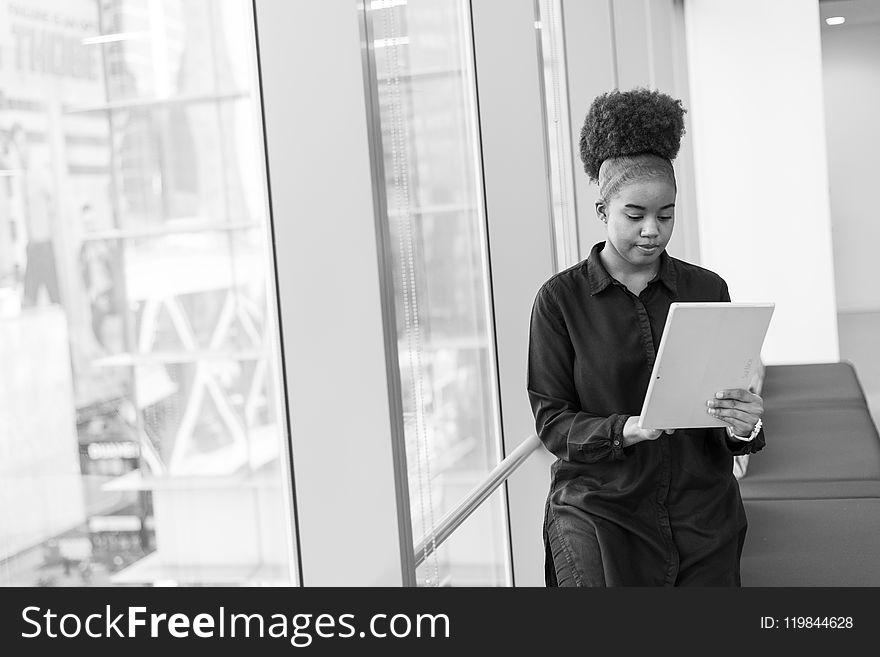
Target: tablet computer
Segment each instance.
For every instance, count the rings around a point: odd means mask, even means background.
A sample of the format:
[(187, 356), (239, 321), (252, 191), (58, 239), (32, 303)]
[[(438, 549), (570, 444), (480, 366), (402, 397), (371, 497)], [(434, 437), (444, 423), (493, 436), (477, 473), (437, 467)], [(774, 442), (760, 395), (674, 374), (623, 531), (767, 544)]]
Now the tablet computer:
[(748, 388), (760, 365), (760, 353), (775, 305), (770, 303), (685, 302), (673, 302), (670, 307), (639, 420), (639, 427), (645, 429), (663, 429), (724, 427), (728, 425), (707, 413), (707, 401), (714, 398), (716, 392), (727, 389)]

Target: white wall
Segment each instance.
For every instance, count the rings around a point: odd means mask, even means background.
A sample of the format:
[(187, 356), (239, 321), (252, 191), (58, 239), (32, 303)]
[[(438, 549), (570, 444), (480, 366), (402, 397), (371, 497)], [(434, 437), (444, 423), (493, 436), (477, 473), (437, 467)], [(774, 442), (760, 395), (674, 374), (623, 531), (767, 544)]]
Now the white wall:
[(835, 361), (839, 359), (824, 122), (818, 2), (805, 0), (685, 0), (685, 10), (697, 196), (702, 264), (726, 278), (734, 301), (775, 301), (776, 308), (762, 356), (767, 364)]
[(880, 123), (876, 120), (880, 112), (880, 23), (853, 25), (848, 23), (837, 27), (822, 27), (822, 45), (830, 192), (838, 310), (843, 312), (880, 311), (880, 287), (867, 282), (880, 279), (876, 248), (880, 241), (880, 228), (875, 201), (871, 196), (880, 180), (880, 160), (876, 157), (880, 144)]

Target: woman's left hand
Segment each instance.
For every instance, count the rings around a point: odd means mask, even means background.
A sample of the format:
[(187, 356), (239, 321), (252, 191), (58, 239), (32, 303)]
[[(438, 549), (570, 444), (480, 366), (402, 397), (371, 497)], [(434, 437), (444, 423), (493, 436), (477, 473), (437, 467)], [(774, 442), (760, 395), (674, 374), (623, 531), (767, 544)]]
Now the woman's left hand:
[(737, 436), (749, 436), (763, 414), (763, 401), (760, 396), (745, 389), (731, 389), (718, 392), (715, 399), (707, 401), (708, 413), (728, 424)]

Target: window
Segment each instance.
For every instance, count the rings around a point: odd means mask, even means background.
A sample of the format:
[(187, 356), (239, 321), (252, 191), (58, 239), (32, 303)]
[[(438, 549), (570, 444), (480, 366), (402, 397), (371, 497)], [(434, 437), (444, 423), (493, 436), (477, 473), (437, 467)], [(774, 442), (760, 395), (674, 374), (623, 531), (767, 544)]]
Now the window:
[(290, 483), (279, 370), (279, 341), (274, 304), (270, 302), (271, 262), (251, 3), (244, 0), (98, 0), (26, 2), (0, 0), (0, 312), (0, 495), (0, 583), (8, 585), (271, 585), (292, 583)]
[[(430, 536), (440, 518), (464, 498), (501, 459), (499, 415), (484, 206), (482, 188), (469, 3), (457, 0), (372, 1), (368, 15), (381, 127), (387, 219), (395, 289), (395, 309), (414, 539)], [(504, 585), (510, 583), (504, 498), (499, 492), (418, 568), (419, 585)]]

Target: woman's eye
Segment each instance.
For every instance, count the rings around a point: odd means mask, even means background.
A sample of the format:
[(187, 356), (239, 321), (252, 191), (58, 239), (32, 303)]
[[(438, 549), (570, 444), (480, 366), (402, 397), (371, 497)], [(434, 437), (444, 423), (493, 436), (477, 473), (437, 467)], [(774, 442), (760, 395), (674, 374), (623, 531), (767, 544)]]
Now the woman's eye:
[(629, 219), (634, 220), (640, 220), (644, 217), (640, 216), (626, 215)]
[(661, 221), (667, 221), (672, 219), (674, 217), (670, 216), (661, 216), (657, 218)]

